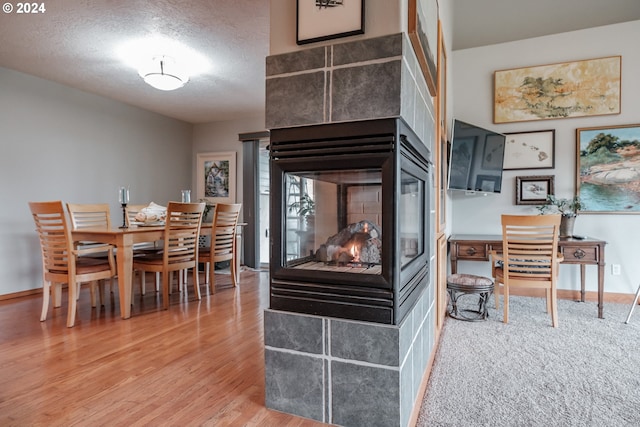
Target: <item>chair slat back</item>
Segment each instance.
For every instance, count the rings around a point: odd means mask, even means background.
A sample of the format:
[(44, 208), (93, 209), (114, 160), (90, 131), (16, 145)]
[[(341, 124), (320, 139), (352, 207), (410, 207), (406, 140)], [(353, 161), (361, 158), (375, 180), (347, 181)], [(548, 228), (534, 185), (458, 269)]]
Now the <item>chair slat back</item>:
[(228, 204), (218, 203), (215, 207), (212, 229), (211, 244), (211, 251), (212, 259), (216, 262), (232, 259), (235, 248), (236, 232), (239, 215), (242, 204)]
[(167, 209), (167, 213), (165, 225), (164, 255), (164, 261), (167, 265), (197, 262), (200, 230), (205, 203), (185, 203), (169, 202)]
[(69, 273), (70, 261), (69, 255), (73, 249), (70, 246), (70, 232), (68, 227), (63, 205), (61, 201), (51, 201), (49, 202), (30, 202), (29, 205), (36, 227), (40, 242), (43, 261), (43, 266), (46, 271), (53, 271), (62, 274)]
[[(101, 204), (81, 204), (67, 203), (67, 208), (71, 221), (71, 226), (72, 230), (77, 230), (89, 228), (104, 228), (111, 229), (110, 210), (109, 205), (105, 203)], [(114, 247), (108, 244), (96, 242), (84, 241), (80, 242), (74, 242), (78, 255), (85, 255), (98, 254), (105, 251), (111, 251)]]
[(110, 208), (108, 204), (81, 204), (67, 203), (67, 209), (70, 215), (73, 230), (88, 228), (111, 227)]
[(557, 262), (554, 262), (558, 253), (558, 244), (559, 228), (561, 215), (502, 215), (504, 275), (508, 277), (522, 279), (529, 277), (534, 280), (551, 280), (551, 277), (556, 275)]

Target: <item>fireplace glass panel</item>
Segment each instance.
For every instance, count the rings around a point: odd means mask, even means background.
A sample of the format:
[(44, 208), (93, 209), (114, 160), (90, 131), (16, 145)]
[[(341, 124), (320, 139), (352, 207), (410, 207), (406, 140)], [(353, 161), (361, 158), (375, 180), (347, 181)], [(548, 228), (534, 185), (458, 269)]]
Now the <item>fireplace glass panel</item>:
[(354, 170), (299, 172), (285, 172), (285, 224), (284, 237), (285, 267), (289, 268), (378, 275), (382, 274), (382, 169), (360, 169)]
[(423, 194), (424, 182), (406, 171), (402, 169), (401, 176), (401, 187), (398, 213), (399, 217), (400, 245), (400, 259), (401, 267), (403, 267), (424, 252), (424, 222), (419, 219), (423, 218), (422, 211), (424, 204)]

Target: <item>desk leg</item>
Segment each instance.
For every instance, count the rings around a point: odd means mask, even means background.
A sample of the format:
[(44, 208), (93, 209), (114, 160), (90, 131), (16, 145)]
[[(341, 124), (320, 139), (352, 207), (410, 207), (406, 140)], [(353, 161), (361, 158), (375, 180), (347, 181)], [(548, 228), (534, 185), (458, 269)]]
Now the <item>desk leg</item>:
[(117, 258), (118, 280), (119, 291), (120, 311), (123, 319), (127, 319), (131, 317), (131, 299), (132, 279), (133, 247), (132, 238), (130, 234), (119, 235), (117, 243)]
[(605, 265), (603, 260), (604, 258), (604, 248), (602, 248), (601, 260), (598, 265), (598, 318), (603, 319), (603, 307), (604, 285), (604, 281)]
[(585, 302), (585, 285), (586, 265), (584, 264), (580, 264), (580, 268), (581, 294), (581, 302)]
[(457, 272), (457, 257), (456, 255), (458, 250), (457, 245), (456, 243), (452, 243), (450, 249), (450, 257), (449, 255), (450, 260), (450, 264), (451, 274), (456, 274)]

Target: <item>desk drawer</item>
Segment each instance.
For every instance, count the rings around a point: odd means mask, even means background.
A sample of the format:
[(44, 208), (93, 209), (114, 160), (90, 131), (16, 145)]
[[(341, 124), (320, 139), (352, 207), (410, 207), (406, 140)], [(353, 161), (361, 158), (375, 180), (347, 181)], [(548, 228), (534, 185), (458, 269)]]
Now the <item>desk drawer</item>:
[(598, 263), (599, 259), (599, 247), (597, 246), (566, 245), (561, 247), (561, 252), (564, 256), (564, 262)]
[(479, 242), (471, 243), (465, 242), (456, 244), (455, 248), (457, 249), (456, 253), (456, 257), (460, 260), (488, 260), (490, 251), (490, 245), (485, 243)]

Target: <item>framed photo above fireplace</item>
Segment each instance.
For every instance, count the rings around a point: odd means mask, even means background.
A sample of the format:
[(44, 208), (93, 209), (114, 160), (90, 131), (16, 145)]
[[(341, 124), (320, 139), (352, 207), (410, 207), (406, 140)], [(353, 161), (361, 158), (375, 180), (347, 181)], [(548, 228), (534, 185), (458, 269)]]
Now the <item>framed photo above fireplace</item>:
[(236, 197), (236, 152), (213, 152), (209, 153), (197, 153), (197, 199), (201, 201), (205, 200), (215, 203), (235, 203)]
[(297, 43), (299, 45), (317, 42), (360, 34), (364, 34), (364, 0), (297, 0), (297, 19), (296, 23)]

